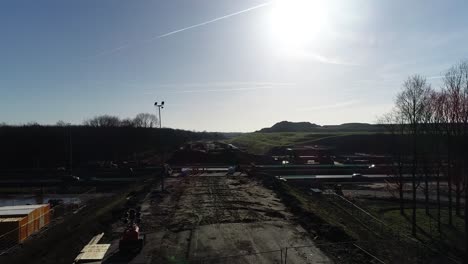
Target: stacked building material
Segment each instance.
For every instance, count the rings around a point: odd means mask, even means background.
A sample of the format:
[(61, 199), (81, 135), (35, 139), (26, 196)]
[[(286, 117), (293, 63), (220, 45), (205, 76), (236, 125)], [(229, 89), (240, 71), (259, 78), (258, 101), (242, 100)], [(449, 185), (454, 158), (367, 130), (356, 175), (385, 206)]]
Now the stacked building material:
[(50, 208), (49, 204), (41, 204), (37, 205), (30, 205), (8, 206), (0, 207), (0, 240), (1, 244), (20, 243), (39, 230), (43, 227), (50, 223)]

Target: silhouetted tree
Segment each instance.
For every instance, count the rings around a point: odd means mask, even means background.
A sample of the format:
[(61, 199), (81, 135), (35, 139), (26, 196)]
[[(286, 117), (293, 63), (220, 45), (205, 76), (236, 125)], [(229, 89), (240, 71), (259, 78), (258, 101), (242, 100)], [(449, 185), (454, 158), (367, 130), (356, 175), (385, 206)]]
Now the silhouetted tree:
[(34, 127), (38, 127), (42, 126), (37, 122), (35, 121), (31, 121), (29, 122), (23, 126)]
[(98, 127), (119, 127), (121, 123), (120, 124), (120, 120), (118, 117), (109, 115), (100, 115), (102, 116), (97, 116), (91, 119), (86, 120), (84, 123), (85, 126)]
[(396, 107), (403, 121), (406, 125), (408, 134), (412, 137), (412, 160), (411, 164), (412, 186), (412, 234), (416, 236), (416, 215), (417, 203), (416, 199), (417, 191), (417, 178), (419, 151), (418, 147), (419, 139), (418, 139), (421, 133), (421, 124), (424, 119), (424, 114), (429, 104), (428, 103), (431, 91), (430, 85), (428, 85), (424, 77), (417, 75), (412, 75), (403, 83), (403, 89), (397, 97), (396, 103)]
[(463, 67), (460, 65), (455, 65), (446, 72), (443, 81), (443, 88), (446, 95), (446, 104), (444, 110), (444, 114), (446, 127), (447, 145), (447, 173), (448, 187), (449, 209), (449, 225), (453, 224), (452, 214), (453, 202), (452, 198), (453, 188), (452, 184), (455, 184), (456, 206), (456, 213), (459, 214), (459, 208), (460, 186), (461, 184), (459, 172), (459, 158), (457, 154), (459, 151), (458, 146), (460, 145), (455, 143), (460, 137), (460, 124), (462, 123), (463, 87), (464, 78), (463, 73)]
[(72, 123), (68, 123), (62, 120), (58, 120), (60, 121), (57, 121), (56, 126), (61, 127), (70, 126), (71, 124)]
[(158, 117), (157, 119), (156, 115), (147, 113), (139, 113), (133, 120), (134, 126), (136, 127), (151, 128), (155, 127), (158, 122)]
[(432, 144), (434, 153), (433, 157), (433, 161), (435, 168), (433, 172), (436, 176), (436, 189), (437, 211), (437, 222), (439, 234), (441, 231), (441, 210), (440, 187), (440, 183), (441, 173), (443, 169), (443, 165), (441, 151), (441, 147), (443, 142), (444, 130), (443, 126), (444, 122), (444, 109), (446, 102), (446, 97), (443, 91), (438, 92), (432, 91), (430, 98), (430, 108), (433, 113), (431, 117), (430, 126), (430, 131)]
[(131, 119), (127, 118), (122, 120), (121, 119), (120, 126), (123, 127), (135, 127), (134, 121)]
[(405, 180), (404, 178), (403, 171), (405, 164), (405, 160), (404, 155), (405, 151), (403, 149), (406, 144), (405, 144), (404, 140), (406, 139), (405, 134), (405, 126), (404, 121), (401, 114), (397, 112), (399, 110), (395, 109), (393, 111), (385, 115), (379, 120), (379, 124), (383, 125), (390, 134), (391, 136), (390, 148), (390, 152), (392, 157), (392, 169), (393, 173), (391, 176), (391, 183), (395, 184), (399, 194), (400, 214), (403, 215), (404, 213), (404, 206), (405, 202), (404, 197)]
[[(465, 229), (465, 237), (466, 253), (468, 254), (468, 210), (466, 204), (468, 200), (468, 181), (467, 177), (468, 149), (468, 61), (462, 61), (449, 69), (446, 73), (444, 79), (444, 89), (447, 96), (447, 106), (445, 111), (447, 123), (447, 137), (450, 141), (448, 144), (448, 160), (449, 210), (449, 224), (453, 225), (452, 212), (452, 181), (455, 185), (455, 202), (456, 215), (461, 216), (461, 196), (464, 191), (465, 197), (465, 207), (464, 211)], [(468, 260), (468, 255), (464, 258)]]

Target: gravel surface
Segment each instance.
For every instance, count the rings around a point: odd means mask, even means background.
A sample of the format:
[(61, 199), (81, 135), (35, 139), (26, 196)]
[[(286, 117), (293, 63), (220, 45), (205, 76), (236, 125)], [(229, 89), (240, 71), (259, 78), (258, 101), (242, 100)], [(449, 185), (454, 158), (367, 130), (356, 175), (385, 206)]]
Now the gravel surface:
[[(148, 194), (142, 206), (142, 229), (146, 234), (146, 242), (142, 252), (135, 256), (116, 257), (117, 238), (113, 243), (110, 254), (114, 251), (114, 257), (109, 257), (105, 263), (284, 263), (287, 254), (287, 263), (333, 263), (330, 259), (316, 247), (306, 231), (293, 221), (294, 216), (290, 213), (272, 191), (265, 188), (259, 183), (247, 177), (239, 176), (211, 176), (205, 173), (201, 176), (173, 177), (167, 179), (165, 193), (154, 190)], [(286, 254), (285, 247), (308, 246), (301, 248), (289, 248)]]

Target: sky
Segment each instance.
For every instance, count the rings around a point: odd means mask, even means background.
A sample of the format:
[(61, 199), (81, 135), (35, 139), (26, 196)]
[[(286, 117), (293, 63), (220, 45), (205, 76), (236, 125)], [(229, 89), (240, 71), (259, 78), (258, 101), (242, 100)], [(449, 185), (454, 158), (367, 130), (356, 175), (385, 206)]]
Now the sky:
[(437, 90), (441, 85), (440, 76), (448, 67), (467, 58), (468, 28), (468, 2), (461, 0), (352, 0), (286, 0), (268, 1), (246, 0), (79, 0), (2, 0), (0, 6), (0, 123), (23, 124), (34, 121), (43, 124), (53, 124), (60, 120), (77, 124), (97, 115), (108, 114), (123, 118), (132, 117), (141, 112), (157, 113), (153, 102), (166, 101), (162, 113), (162, 126), (200, 131), (247, 132), (270, 126), (282, 120), (311, 122), (323, 125), (353, 122), (376, 122), (378, 117), (390, 110), (405, 78), (413, 74), (422, 74)]

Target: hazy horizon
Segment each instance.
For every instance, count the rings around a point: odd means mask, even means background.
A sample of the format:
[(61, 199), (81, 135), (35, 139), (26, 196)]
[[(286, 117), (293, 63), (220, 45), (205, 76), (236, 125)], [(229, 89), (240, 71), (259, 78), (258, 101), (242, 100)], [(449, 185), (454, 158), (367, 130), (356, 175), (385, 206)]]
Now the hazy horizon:
[(284, 120), (297, 122), (302, 121), (320, 124), (375, 123), (378, 117), (391, 109), (396, 95), (407, 75), (418, 74), (425, 76), (435, 89), (440, 87), (440, 77), (447, 68), (466, 57), (465, 41), (468, 37), (468, 19), (465, 15), (468, 5), (465, 1), (373, 1), (369, 0), (339, 1), (279, 0), (275, 1), (240, 0), (236, 1), (151, 1), (87, 0), (72, 2), (46, 0), (42, 1), (14, 1), (0, 2), (0, 25), (4, 38), (0, 45), (0, 123), (22, 124), (34, 121), (43, 124), (54, 124), (60, 120), (77, 124), (98, 115), (108, 114), (126, 118), (141, 112), (155, 113), (154, 101), (166, 101), (162, 114), (163, 126), (197, 131), (252, 132)]
[[(250, 131), (233, 131), (211, 130), (199, 130), (182, 128), (174, 127), (164, 127), (162, 128), (180, 129), (193, 131), (198, 132), (208, 132), (231, 133), (249, 133), (258, 131), (264, 128), (269, 128), (278, 123), (283, 122), (308, 122), (314, 125), (317, 125), (322, 127), (329, 126), (336, 126), (348, 124), (364, 124), (379, 125), (376, 123), (350, 122), (343, 123), (337, 124), (319, 124), (314, 122), (308, 121), (296, 121), (282, 120), (266, 126), (264, 127), (260, 127)], [(57, 122), (53, 123), (40, 123), (32, 121), (28, 123), (4, 123), (3, 125), (10, 126), (25, 126), (37, 124), (41, 126), (57, 126)], [(71, 123), (64, 120), (58, 120), (65, 123), (61, 124), (60, 125), (60, 126), (65, 125), (70, 125), (74, 126), (87, 125), (83, 123)], [(0, 123), (1, 126), (2, 124), (3, 123)], [(156, 126), (157, 128), (157, 123)]]

